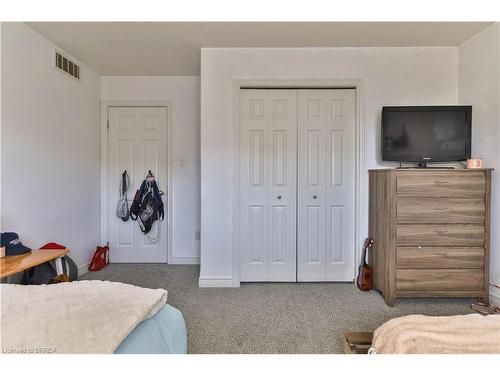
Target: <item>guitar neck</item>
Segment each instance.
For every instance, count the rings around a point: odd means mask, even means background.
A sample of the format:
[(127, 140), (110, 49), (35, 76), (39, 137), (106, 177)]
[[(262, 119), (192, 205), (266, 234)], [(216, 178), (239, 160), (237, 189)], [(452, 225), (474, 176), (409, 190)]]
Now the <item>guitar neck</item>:
[(362, 264), (366, 264), (366, 253), (367, 247), (363, 247), (361, 261)]

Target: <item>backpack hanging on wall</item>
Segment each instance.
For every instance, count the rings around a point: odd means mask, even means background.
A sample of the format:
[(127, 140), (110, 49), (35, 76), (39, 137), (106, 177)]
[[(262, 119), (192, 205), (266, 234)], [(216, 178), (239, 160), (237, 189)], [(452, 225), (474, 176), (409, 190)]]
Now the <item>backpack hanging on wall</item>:
[(126, 169), (121, 176), (119, 190), (120, 197), (117, 203), (116, 214), (121, 219), (125, 222), (129, 220), (130, 214), (128, 205), (127, 194), (130, 184), (130, 179), (128, 175)]

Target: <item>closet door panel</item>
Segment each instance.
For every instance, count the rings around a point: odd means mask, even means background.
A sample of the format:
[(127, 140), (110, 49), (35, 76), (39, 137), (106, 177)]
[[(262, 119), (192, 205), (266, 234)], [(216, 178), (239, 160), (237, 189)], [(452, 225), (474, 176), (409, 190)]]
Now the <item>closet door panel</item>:
[(241, 281), (296, 281), (296, 146), (297, 110), (297, 90), (241, 90), (240, 103), (240, 241)]
[(355, 89), (333, 89), (331, 90), (299, 90), (298, 139), (298, 250), (298, 281), (352, 281), (354, 277), (354, 246), (355, 138)]
[(269, 166), (269, 178), (271, 186), (269, 192), (269, 248), (268, 261), (269, 265), (268, 274), (268, 281), (296, 281), (296, 185), (297, 179), (296, 175), (297, 157), (297, 90), (267, 90), (269, 110), (269, 119), (267, 123), (269, 134), (269, 140), (268, 144), (270, 161)]
[(265, 119), (265, 106), (266, 98), (265, 93), (251, 91), (242, 91), (240, 107), (240, 121), (241, 125), (240, 144), (240, 221), (241, 229), (240, 233), (241, 251), (241, 280), (258, 280), (267, 278), (267, 257), (268, 247), (267, 238), (268, 234), (267, 201), (267, 191), (269, 184), (267, 180), (267, 169), (268, 159), (266, 144), (267, 129)]
[(326, 248), (326, 281), (353, 281), (355, 267), (354, 263), (355, 209), (355, 89), (336, 89), (326, 91), (326, 113), (327, 145), (326, 160), (327, 166), (326, 170), (327, 176), (327, 227), (328, 232)]
[(297, 246), (298, 252), (297, 257), (298, 261), (297, 270), (298, 281), (315, 281), (324, 280), (325, 276), (326, 216), (325, 208), (326, 200), (326, 145), (326, 90), (299, 90), (298, 97), (298, 214), (297, 222), (298, 230)]

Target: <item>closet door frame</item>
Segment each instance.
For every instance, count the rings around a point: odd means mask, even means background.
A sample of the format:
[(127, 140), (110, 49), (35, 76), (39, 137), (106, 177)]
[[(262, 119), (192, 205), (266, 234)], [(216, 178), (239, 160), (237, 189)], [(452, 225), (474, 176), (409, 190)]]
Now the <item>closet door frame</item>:
[(361, 254), (361, 248), (363, 241), (362, 235), (368, 233), (368, 193), (367, 176), (365, 172), (365, 166), (364, 116), (364, 92), (362, 79), (288, 80), (233, 80), (233, 196), (232, 202), (233, 212), (232, 232), (233, 236), (233, 264), (232, 287), (240, 287), (241, 261), (240, 238), (240, 177), (239, 173), (240, 157), (240, 90), (245, 89), (355, 89), (355, 128), (356, 148), (355, 153), (356, 157), (355, 164), (355, 226), (354, 230), (355, 238), (355, 248), (353, 274), (354, 281)]

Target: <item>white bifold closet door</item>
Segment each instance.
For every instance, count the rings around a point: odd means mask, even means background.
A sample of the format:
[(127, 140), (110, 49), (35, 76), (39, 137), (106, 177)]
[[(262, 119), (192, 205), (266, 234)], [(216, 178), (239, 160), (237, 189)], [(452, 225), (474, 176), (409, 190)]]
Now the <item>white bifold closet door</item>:
[(296, 281), (296, 183), (297, 127), (297, 90), (242, 90), (240, 100), (240, 215), (241, 281)]
[(298, 235), (297, 254), (298, 260), (297, 281), (352, 281), (354, 277), (355, 185), (355, 89), (339, 89), (315, 90), (299, 90), (298, 97)]
[(350, 89), (253, 89), (240, 91), (240, 233), (241, 281), (352, 281), (354, 277), (355, 177), (355, 89)]

